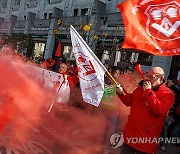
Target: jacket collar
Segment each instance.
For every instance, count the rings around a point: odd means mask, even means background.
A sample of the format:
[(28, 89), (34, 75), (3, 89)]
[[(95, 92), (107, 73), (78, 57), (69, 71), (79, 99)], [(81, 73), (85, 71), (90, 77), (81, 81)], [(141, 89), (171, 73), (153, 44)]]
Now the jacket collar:
[(153, 91), (157, 91), (159, 88), (160, 87), (163, 85), (165, 85), (165, 80), (163, 80), (163, 81), (158, 87), (154, 88), (152, 88)]

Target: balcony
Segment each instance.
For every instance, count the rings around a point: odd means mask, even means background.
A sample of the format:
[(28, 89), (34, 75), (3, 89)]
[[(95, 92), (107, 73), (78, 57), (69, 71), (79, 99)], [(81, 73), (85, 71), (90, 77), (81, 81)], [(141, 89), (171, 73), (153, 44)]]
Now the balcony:
[(22, 32), (23, 33), (25, 29), (26, 23), (28, 21), (17, 21), (19, 22), (15, 22), (13, 30), (13, 33), (18, 33)]
[(38, 20), (35, 20), (33, 23), (32, 27), (31, 28), (31, 32), (34, 33), (39, 32), (45, 34), (49, 31), (50, 25), (50, 19), (42, 19)]
[(33, 24), (33, 27), (36, 28), (49, 28), (50, 26), (50, 19), (38, 19), (40, 20), (35, 20)]
[(7, 33), (8, 32), (8, 28), (9, 28), (11, 23), (9, 22), (5, 22), (1, 23), (0, 29), (0, 33)]

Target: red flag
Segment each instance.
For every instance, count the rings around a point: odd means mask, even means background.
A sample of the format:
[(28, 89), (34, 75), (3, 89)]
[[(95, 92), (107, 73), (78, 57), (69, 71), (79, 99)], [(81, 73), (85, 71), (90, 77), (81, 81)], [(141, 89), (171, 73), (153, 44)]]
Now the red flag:
[(56, 58), (57, 57), (61, 56), (61, 50), (62, 44), (61, 46), (61, 41), (59, 41), (58, 44), (55, 54)]
[(136, 0), (138, 1), (132, 0), (127, 0), (117, 6), (121, 11), (125, 26), (126, 34), (124, 43), (122, 47), (125, 48), (130, 48), (139, 49), (152, 54), (162, 56), (180, 55), (180, 0), (174, 0), (176, 1), (168, 0)]

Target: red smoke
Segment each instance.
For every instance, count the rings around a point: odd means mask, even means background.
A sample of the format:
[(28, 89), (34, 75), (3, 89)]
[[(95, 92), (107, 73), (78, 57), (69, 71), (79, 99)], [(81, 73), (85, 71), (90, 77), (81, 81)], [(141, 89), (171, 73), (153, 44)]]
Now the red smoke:
[[(64, 104), (55, 104), (50, 113), (47, 112), (47, 108), (50, 103), (50, 99), (53, 94), (46, 89), (44, 89), (40, 82), (36, 82), (24, 72), (29, 72), (33, 74), (32, 70), (28, 66), (32, 63), (27, 63), (19, 56), (6, 55), (2, 53), (0, 55), (0, 71), (1, 69), (0, 81), (0, 134), (2, 142), (1, 144), (15, 152), (16, 150), (20, 153), (26, 152), (27, 153), (68, 154), (82, 154), (103, 153), (107, 133), (108, 121), (108, 117), (112, 112), (107, 110), (108, 114), (99, 108), (86, 104), (85, 108), (79, 109)], [(129, 92), (135, 88), (139, 80), (136, 74), (124, 74), (120, 76), (120, 80), (124, 88)], [(117, 97), (115, 100), (117, 108), (120, 114), (119, 129), (122, 130), (127, 120), (127, 116), (130, 110), (122, 104)], [(81, 98), (80, 94), (76, 93), (73, 99)], [(28, 67), (19, 68), (19, 65), (24, 65)]]
[[(105, 143), (104, 136), (106, 130), (107, 120), (102, 114), (97, 111), (95, 107), (91, 111), (75, 109), (74, 107), (69, 107), (66, 105), (55, 105), (50, 113), (47, 112), (47, 107), (50, 103), (51, 91), (47, 91), (41, 84), (36, 82), (24, 72), (28, 72), (33, 73), (27, 63), (25, 64), (24, 60), (20, 57), (1, 53), (0, 58), (0, 68), (1, 72), (0, 79), (1, 86), (0, 87), (0, 122), (1, 124), (0, 131), (2, 143), (0, 143), (6, 147), (10, 147), (14, 153), (16, 150), (22, 154), (24, 150), (28, 153), (37, 153), (37, 151), (46, 151), (45, 153), (84, 153), (89, 154), (93, 151), (102, 151)], [(28, 66), (26, 67), (18, 67), (21, 65)]]
[(19, 69), (17, 64), (15, 63), (22, 63), (24, 62), (19, 59), (15, 58), (14, 56), (1, 54), (0, 63), (0, 71), (1, 69), (0, 82), (1, 84), (0, 89), (1, 109), (0, 107), (1, 113), (1, 120), (2, 118), (6, 121), (5, 123), (16, 120), (18, 117), (22, 117), (29, 116), (30, 119), (37, 119), (39, 118), (38, 113), (39, 115), (39, 111), (43, 104), (46, 98), (45, 99), (46, 96), (42, 90), (39, 85), (37, 85), (34, 81), (24, 74), (25, 70)]

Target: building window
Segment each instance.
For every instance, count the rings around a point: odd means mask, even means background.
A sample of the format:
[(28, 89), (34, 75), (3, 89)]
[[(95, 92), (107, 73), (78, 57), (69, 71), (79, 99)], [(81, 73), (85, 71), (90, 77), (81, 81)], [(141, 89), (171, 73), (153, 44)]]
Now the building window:
[(44, 13), (44, 19), (47, 19), (47, 13)]
[(101, 17), (100, 17), (102, 25), (106, 25), (107, 23), (108, 17), (103, 16)]
[(74, 9), (74, 16), (78, 16), (78, 9)]
[(49, 19), (53, 18), (52, 17), (52, 13), (49, 13)]
[(6, 8), (7, 6), (7, 0), (6, 0), (2, 2), (2, 8)]
[(35, 43), (34, 52), (34, 56), (32, 57), (37, 58), (35, 57), (39, 58), (37, 57), (43, 57), (43, 56), (45, 49), (45, 43)]
[(48, 0), (49, 5), (50, 4), (55, 3), (62, 2), (62, 0)]
[(84, 8), (86, 9), (81, 9), (81, 15), (88, 15), (88, 8)]
[(71, 55), (72, 51), (72, 47), (67, 45), (65, 47), (64, 45), (63, 55), (64, 57), (69, 58), (71, 57), (72, 59), (72, 53)]

